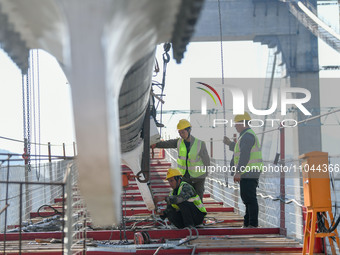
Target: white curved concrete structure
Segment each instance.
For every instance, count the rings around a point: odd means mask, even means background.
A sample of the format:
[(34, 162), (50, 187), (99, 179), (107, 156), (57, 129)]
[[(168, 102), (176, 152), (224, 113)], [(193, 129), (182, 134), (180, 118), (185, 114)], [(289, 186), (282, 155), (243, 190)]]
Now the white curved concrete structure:
[[(80, 189), (85, 198), (92, 217), (97, 225), (110, 225), (119, 223), (121, 207), (121, 174), (120, 131), (118, 101), (120, 89), (126, 73), (142, 57), (154, 51), (157, 44), (171, 40), (178, 13), (183, 6), (195, 1), (165, 0), (18, 0), (0, 0), (0, 12), (7, 20), (6, 32), (16, 34), (22, 48), (18, 47), (14, 50), (8, 45), (7, 50), (12, 59), (29, 49), (36, 48), (43, 49), (56, 57), (66, 74), (71, 85), (78, 151), (78, 166), (80, 178)], [(8, 39), (0, 37), (0, 42)]]

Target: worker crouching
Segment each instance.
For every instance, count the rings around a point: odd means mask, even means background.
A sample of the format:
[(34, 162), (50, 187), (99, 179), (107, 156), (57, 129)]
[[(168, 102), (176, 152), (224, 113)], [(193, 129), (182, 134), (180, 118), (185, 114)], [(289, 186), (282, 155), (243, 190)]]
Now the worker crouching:
[(181, 172), (177, 169), (170, 168), (167, 173), (166, 179), (169, 183), (172, 189), (169, 196), (164, 199), (167, 203), (167, 207), (160, 216), (163, 220), (166, 218), (174, 225), (178, 228), (193, 227), (202, 224), (207, 212), (200, 198), (194, 188), (189, 184), (183, 181)]

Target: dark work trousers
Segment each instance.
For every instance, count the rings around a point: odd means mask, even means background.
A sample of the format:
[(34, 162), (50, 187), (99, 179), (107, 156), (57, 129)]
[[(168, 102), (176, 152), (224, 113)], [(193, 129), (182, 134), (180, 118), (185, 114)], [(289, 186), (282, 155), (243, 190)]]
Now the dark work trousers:
[(204, 218), (206, 214), (201, 212), (194, 204), (193, 202), (184, 201), (178, 205), (180, 209), (179, 211), (175, 211), (177, 210), (171, 206), (168, 207), (169, 211), (167, 212), (167, 216), (170, 222), (178, 228), (193, 227), (202, 224)]
[(199, 196), (203, 204), (203, 196), (204, 192), (205, 178), (189, 178), (185, 175), (182, 180), (188, 183), (192, 186), (193, 186), (196, 192)]
[(258, 204), (256, 193), (256, 191), (258, 184), (258, 179), (256, 178), (241, 178), (240, 184), (240, 188), (241, 198), (246, 208), (246, 212), (244, 218), (244, 226), (247, 227), (249, 226), (258, 227), (258, 213), (259, 209)]

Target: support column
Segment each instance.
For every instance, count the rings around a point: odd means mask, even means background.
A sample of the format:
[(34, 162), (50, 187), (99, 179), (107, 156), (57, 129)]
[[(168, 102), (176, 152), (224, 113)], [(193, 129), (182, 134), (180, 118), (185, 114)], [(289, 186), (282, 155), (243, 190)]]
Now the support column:
[[(278, 38), (283, 56), (283, 60), (287, 67), (287, 74), (289, 75), (291, 87), (297, 87), (304, 88), (310, 91), (311, 95), (311, 100), (303, 105), (311, 112), (313, 116), (320, 114), (320, 102), (319, 79), (318, 48), (318, 43), (317, 38), (300, 23), (296, 23), (295, 19), (292, 15), (290, 16), (291, 32), (296, 35), (278, 36)], [(320, 119), (316, 119), (306, 123), (306, 125), (300, 125), (298, 129), (299, 155), (312, 151), (321, 151), (321, 128)], [(300, 111), (298, 111), (297, 118), (298, 121), (308, 118)]]

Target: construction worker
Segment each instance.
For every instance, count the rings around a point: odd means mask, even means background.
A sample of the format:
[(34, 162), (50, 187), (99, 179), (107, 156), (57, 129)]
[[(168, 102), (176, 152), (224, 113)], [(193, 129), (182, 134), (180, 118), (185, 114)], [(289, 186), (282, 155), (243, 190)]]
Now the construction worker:
[(258, 185), (259, 179), (263, 164), (261, 148), (259, 141), (255, 133), (249, 126), (249, 121), (252, 119), (246, 111), (244, 114), (236, 115), (234, 119), (236, 131), (240, 134), (236, 143), (231, 141), (228, 137), (224, 137), (223, 142), (228, 145), (230, 150), (234, 152), (230, 165), (234, 171), (234, 182), (240, 184), (240, 190), (241, 198), (246, 208), (244, 219), (244, 227), (258, 227), (258, 204), (256, 192)]
[(207, 175), (208, 171), (208, 167), (210, 164), (210, 158), (207, 151), (206, 147), (205, 142), (198, 139), (191, 135), (191, 125), (189, 121), (185, 119), (181, 119), (178, 123), (177, 128), (179, 134), (181, 138), (173, 139), (166, 141), (162, 141), (152, 146), (158, 148), (177, 148), (178, 155), (177, 162), (177, 167), (183, 176), (183, 180), (193, 186), (201, 199), (203, 201), (205, 179)]
[(167, 203), (167, 207), (160, 216), (163, 219), (168, 218), (170, 222), (178, 228), (193, 227), (202, 224), (205, 216), (207, 212), (200, 198), (194, 188), (189, 184), (183, 181), (181, 172), (177, 169), (169, 168), (167, 174), (166, 179), (169, 183), (172, 189), (168, 197), (164, 198)]

